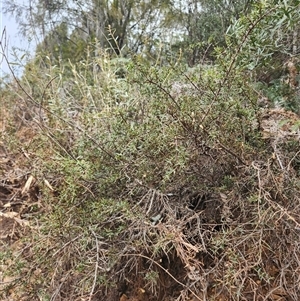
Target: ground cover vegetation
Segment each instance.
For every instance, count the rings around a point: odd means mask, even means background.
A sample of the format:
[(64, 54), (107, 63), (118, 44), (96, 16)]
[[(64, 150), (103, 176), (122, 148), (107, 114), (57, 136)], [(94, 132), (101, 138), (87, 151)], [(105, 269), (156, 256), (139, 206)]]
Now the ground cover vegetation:
[[(299, 242), (300, 220), (300, 147), (299, 37), (300, 1), (143, 1), (100, 1), (86, 3), (78, 1), (38, 2), (28, 10), (19, 7), (12, 1), (5, 5), (6, 11), (18, 16), (22, 31), (38, 30), (45, 35), (31, 61), (27, 62), (22, 76), (3, 79), (1, 83), (0, 148), (0, 295), (2, 300), (150, 300), (258, 300), (300, 300), (300, 247)], [(2, 35), (1, 46), (5, 54), (5, 37)]]

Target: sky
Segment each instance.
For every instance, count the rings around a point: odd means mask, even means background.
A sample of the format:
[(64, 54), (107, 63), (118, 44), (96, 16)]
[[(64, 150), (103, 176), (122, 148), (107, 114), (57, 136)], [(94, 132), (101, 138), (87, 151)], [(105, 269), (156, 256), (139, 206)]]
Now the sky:
[[(18, 33), (18, 27), (14, 17), (5, 15), (3, 12), (3, 7), (2, 0), (0, 0), (0, 41), (2, 39), (2, 45), (5, 45), (5, 52), (12, 67), (15, 71), (18, 76), (22, 73), (22, 67), (26, 62), (27, 56), (21, 57), (28, 51), (32, 53), (34, 49), (34, 45), (30, 44), (27, 40)], [(4, 76), (11, 73), (4, 59), (3, 60), (2, 50), (0, 50), (0, 77)], [(3, 34), (5, 29), (5, 36)]]

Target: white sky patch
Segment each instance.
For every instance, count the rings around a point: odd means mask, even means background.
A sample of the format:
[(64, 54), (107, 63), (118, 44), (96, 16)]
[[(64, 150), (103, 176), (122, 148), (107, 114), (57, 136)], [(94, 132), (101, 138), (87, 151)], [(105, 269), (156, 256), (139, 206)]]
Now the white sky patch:
[[(33, 41), (29, 44), (29, 40), (20, 35), (18, 31), (18, 26), (14, 17), (9, 15), (4, 14), (3, 2), (1, 0), (0, 5), (0, 37), (2, 45), (5, 49), (4, 48), (4, 52), (7, 57), (11, 67), (14, 71), (17, 76), (21, 75), (23, 69), (27, 61), (34, 52), (35, 46), (37, 44)], [(12, 74), (3, 56), (2, 50), (0, 50), (0, 78)]]

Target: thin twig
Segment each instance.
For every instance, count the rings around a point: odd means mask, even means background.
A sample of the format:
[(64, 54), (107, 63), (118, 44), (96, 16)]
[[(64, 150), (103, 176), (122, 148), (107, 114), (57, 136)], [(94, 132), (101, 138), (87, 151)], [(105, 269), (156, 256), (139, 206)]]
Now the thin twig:
[(99, 256), (99, 246), (97, 237), (94, 231), (90, 228), (91, 233), (92, 233), (95, 238), (96, 244), (96, 261), (94, 274), (94, 278), (92, 288), (90, 292), (89, 301), (91, 301), (94, 293), (97, 279), (98, 269), (98, 263), (100, 259)]
[(147, 216), (150, 212), (152, 207), (153, 201), (155, 197), (156, 193), (154, 189), (152, 191), (152, 195), (150, 200), (150, 204), (148, 209), (146, 213)]
[[(96, 145), (105, 153), (114, 160), (118, 161), (120, 160), (125, 161), (124, 157), (123, 159), (117, 158), (100, 143), (88, 134), (81, 128), (79, 126), (72, 123), (59, 116), (49, 109), (36, 101), (24, 88), (17, 77), (12, 69), (7, 57), (4, 51), (3, 45), (1, 39), (0, 41), (0, 49), (2, 52), (2, 56), (7, 64), (10, 71), (19, 88), (23, 91), (28, 98), (29, 101), (34, 105), (40, 109), (42, 108), (44, 110), (50, 114), (64, 123), (68, 125), (82, 133), (91, 141)], [(54, 78), (49, 80), (49, 82), (46, 87), (48, 87), (51, 82), (52, 82)]]
[(225, 146), (220, 142), (219, 141), (217, 142), (221, 148), (230, 154), (234, 157), (241, 163), (244, 165), (247, 165), (247, 162), (246, 162), (236, 154)]
[(124, 254), (123, 257), (130, 256), (135, 256), (144, 258), (149, 260), (156, 265), (171, 277), (174, 281), (182, 286), (188, 290), (197, 300), (202, 301), (188, 286), (178, 280), (167, 270), (154, 260), (151, 258), (147, 256), (140, 254)]
[(61, 288), (66, 280), (68, 279), (66, 278), (70, 275), (71, 271), (69, 271), (61, 280), (61, 282), (58, 287), (52, 295), (50, 301), (55, 301), (61, 289)]
[(296, 157), (300, 154), (300, 149), (292, 158), (289, 162), (287, 166), (287, 169), (289, 172), (291, 164)]
[(59, 253), (65, 248), (73, 242), (83, 235), (83, 234), (77, 236), (76, 237), (69, 241), (65, 244), (58, 250), (51, 256), (53, 257), (55, 256)]

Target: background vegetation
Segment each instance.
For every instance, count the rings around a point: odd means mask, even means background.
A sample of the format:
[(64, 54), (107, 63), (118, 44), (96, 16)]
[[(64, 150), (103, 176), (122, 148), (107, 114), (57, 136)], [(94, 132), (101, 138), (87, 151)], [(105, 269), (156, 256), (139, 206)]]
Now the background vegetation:
[(22, 76), (1, 80), (1, 128), (0, 161), (1, 167), (0, 206), (0, 291), (2, 300), (292, 300), (299, 300), (299, 210), (300, 206), (299, 191), (299, 111), (299, 1), (160, 1), (101, 1), (87, 3), (78, 1), (46, 2), (31, 3), (29, 8), (20, 7), (12, 1), (5, 3), (5, 9), (19, 20), (21, 30), (26, 34), (34, 30), (44, 37), (31, 61), (27, 63)]

